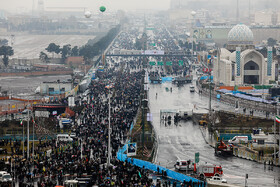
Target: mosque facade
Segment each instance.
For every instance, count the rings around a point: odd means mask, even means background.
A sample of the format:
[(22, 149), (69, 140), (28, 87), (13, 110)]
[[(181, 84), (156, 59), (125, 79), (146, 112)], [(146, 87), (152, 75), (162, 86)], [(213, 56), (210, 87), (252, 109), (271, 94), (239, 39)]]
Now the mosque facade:
[(213, 80), (216, 84), (221, 85), (221, 84), (229, 86), (254, 85), (262, 85), (269, 84), (269, 81), (275, 81), (276, 67), (276, 63), (273, 59), (272, 47), (268, 47), (267, 52), (267, 59), (259, 52), (255, 50), (253, 33), (250, 28), (243, 24), (238, 24), (231, 29), (228, 34), (228, 42), (226, 48), (221, 48), (218, 52), (217, 58), (214, 59)]

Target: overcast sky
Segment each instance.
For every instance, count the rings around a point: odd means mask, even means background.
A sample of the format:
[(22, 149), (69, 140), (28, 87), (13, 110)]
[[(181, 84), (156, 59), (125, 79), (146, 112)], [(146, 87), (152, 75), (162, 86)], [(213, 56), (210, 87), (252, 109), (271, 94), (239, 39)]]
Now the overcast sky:
[[(170, 0), (44, 0), (45, 6), (46, 7), (87, 7), (90, 9), (92, 9), (102, 5), (106, 6), (107, 10), (115, 10), (122, 9), (126, 10), (145, 9), (149, 9), (166, 10), (169, 8), (170, 4)], [(33, 0), (0, 0), (0, 9), (8, 10), (9, 11), (14, 13), (18, 11), (31, 11), (32, 9), (32, 4)], [(36, 9), (37, 5), (38, 0), (34, 0)]]

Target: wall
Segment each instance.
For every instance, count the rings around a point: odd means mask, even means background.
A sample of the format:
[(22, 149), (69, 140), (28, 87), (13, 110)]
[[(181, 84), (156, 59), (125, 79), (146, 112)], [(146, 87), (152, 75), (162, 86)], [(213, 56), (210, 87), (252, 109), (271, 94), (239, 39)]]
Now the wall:
[(64, 71), (43, 71), (29, 72), (25, 72), (9, 73), (0, 73), (0, 77), (17, 76), (33, 76), (50, 75), (68, 75), (73, 73), (73, 70), (66, 70)]

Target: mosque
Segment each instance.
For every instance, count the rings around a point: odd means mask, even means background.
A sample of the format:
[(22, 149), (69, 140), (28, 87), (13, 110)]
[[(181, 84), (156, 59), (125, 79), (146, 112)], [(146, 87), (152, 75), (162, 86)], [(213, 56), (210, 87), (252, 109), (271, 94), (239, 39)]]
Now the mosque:
[(214, 60), (213, 75), (213, 79), (214, 83), (218, 85), (222, 84), (228, 86), (253, 85), (262, 85), (269, 84), (270, 79), (271, 80), (275, 81), (276, 69), (276, 63), (273, 59), (272, 47), (268, 47), (267, 52), (267, 59), (261, 53), (256, 50), (253, 43), (254, 39), (253, 33), (250, 28), (243, 24), (238, 24), (231, 29), (228, 34), (228, 42), (226, 48), (222, 48), (218, 51), (218, 55)]

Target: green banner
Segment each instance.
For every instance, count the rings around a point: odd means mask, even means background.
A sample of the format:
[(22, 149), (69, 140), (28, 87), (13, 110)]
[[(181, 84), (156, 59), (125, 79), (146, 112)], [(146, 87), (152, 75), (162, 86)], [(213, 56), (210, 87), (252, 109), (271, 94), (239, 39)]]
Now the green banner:
[(151, 61), (148, 63), (152, 66), (156, 65), (156, 63), (157, 62)]
[(195, 153), (195, 163), (198, 163), (199, 161), (199, 152)]
[(155, 43), (150, 43), (150, 46), (155, 46)]
[(179, 66), (183, 66), (183, 64), (184, 64), (182, 60), (180, 60), (178, 61), (179, 65)]
[(159, 62), (158, 60), (157, 65), (162, 66), (164, 65), (164, 62), (160, 61)]
[(172, 66), (172, 62), (171, 61), (167, 61), (169, 62), (166, 62), (167, 67), (168, 66)]

